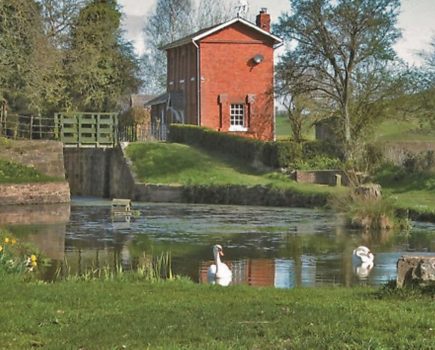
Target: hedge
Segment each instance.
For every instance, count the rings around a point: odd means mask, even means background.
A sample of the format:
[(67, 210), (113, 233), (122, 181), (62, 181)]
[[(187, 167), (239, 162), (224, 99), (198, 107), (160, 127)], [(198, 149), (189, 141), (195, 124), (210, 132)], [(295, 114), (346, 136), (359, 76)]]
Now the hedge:
[(261, 162), (263, 165), (274, 168), (286, 168), (300, 159), (310, 159), (317, 155), (337, 156), (337, 147), (320, 141), (305, 142), (301, 144), (289, 141), (267, 142), (235, 135), (197, 126), (181, 124), (171, 124), (169, 132), (169, 142), (188, 144), (210, 151), (230, 154), (246, 163)]

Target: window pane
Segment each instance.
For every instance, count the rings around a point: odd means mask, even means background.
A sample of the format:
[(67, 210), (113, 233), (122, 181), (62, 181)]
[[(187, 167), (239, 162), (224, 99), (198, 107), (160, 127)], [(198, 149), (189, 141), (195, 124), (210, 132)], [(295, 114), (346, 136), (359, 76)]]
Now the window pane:
[(242, 104), (231, 104), (230, 109), (230, 125), (233, 126), (239, 126), (243, 127), (244, 125), (244, 105)]

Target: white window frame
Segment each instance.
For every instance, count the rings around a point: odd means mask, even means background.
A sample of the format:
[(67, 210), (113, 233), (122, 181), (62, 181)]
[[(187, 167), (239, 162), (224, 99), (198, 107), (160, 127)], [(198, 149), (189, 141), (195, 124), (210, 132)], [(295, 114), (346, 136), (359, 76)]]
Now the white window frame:
[(231, 104), (230, 105), (230, 126), (229, 131), (238, 131), (245, 132), (248, 130), (246, 126), (246, 118), (245, 105), (242, 103), (233, 103)]

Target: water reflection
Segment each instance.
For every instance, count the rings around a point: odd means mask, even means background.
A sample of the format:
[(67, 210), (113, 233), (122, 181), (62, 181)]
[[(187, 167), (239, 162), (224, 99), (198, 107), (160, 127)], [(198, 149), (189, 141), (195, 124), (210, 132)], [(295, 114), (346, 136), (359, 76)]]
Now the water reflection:
[[(232, 284), (241, 284), (287, 288), (302, 286), (341, 285), (348, 286), (363, 284), (377, 285), (395, 278), (397, 258), (411, 250), (416, 254), (432, 254), (435, 250), (435, 225), (415, 223), (414, 234), (406, 236), (389, 233), (367, 235), (344, 229), (339, 218), (330, 212), (309, 209), (192, 205), (133, 203), (139, 215), (128, 220), (112, 220), (109, 201), (75, 199), (71, 208), (45, 207), (35, 212), (36, 208), (0, 207), (0, 223), (18, 236), (34, 243), (45, 254), (58, 262), (53, 270), (67, 261), (69, 271), (80, 273), (90, 267), (115, 266), (120, 263), (126, 269), (135, 268), (145, 256), (158, 255), (164, 252), (171, 252), (174, 273), (187, 276), (195, 281), (206, 282), (211, 248), (214, 244), (219, 243), (225, 247), (225, 261), (233, 271)], [(358, 268), (352, 265), (352, 250), (361, 245), (369, 246), (376, 256), (374, 265), (371, 269), (362, 266)]]

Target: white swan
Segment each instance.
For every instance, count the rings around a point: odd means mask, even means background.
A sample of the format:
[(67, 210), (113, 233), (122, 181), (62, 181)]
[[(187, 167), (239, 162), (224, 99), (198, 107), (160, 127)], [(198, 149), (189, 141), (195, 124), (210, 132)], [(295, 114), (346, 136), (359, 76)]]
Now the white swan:
[(224, 256), (222, 246), (217, 244), (213, 246), (213, 252), (215, 264), (212, 264), (208, 269), (207, 278), (208, 276), (208, 282), (212, 284), (216, 283), (223, 286), (226, 286), (230, 284), (232, 279), (232, 273), (228, 266), (220, 260), (220, 256)]
[(366, 264), (373, 263), (374, 259), (374, 255), (371, 253), (370, 249), (364, 246), (360, 246), (354, 250), (353, 249), (352, 260), (354, 264)]
[(373, 253), (371, 253), (370, 249), (364, 246), (360, 246), (353, 251), (352, 258), (352, 262), (354, 273), (361, 279), (366, 279), (370, 273), (374, 265), (374, 257)]

